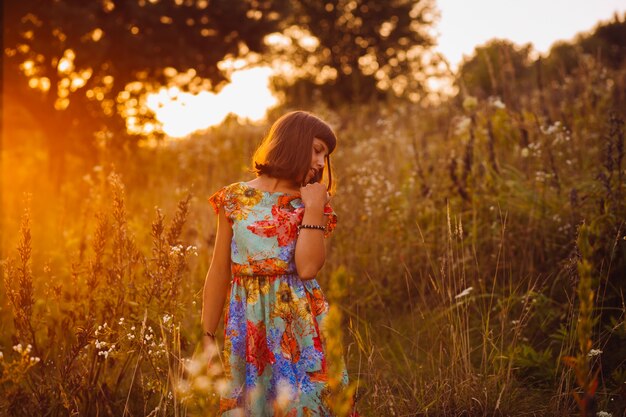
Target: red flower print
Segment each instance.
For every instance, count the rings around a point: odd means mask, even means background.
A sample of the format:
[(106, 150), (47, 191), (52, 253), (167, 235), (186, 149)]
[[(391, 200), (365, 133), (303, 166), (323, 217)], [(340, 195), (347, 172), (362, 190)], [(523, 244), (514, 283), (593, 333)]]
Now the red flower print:
[(258, 375), (262, 374), (266, 365), (275, 362), (274, 354), (270, 351), (267, 344), (265, 323), (263, 321), (259, 321), (256, 325), (250, 321), (247, 321), (247, 339), (246, 360), (258, 368)]
[(247, 227), (252, 233), (265, 237), (271, 237), (276, 236), (278, 241), (278, 246), (285, 246), (295, 239), (297, 234), (297, 226), (303, 216), (303, 209), (297, 209), (292, 212), (281, 210), (278, 205), (272, 207), (272, 213), (273, 219), (269, 220), (263, 220), (255, 222)]
[(289, 359), (294, 363), (298, 362), (300, 358), (300, 349), (297, 342), (292, 329), (291, 322), (287, 322), (286, 325), (285, 330), (281, 339), (281, 348), (284, 356)]
[(306, 294), (308, 300), (310, 305), (313, 316), (317, 316), (326, 311), (326, 303), (325, 299), (321, 290), (316, 288), (317, 289), (313, 289), (312, 293), (308, 292)]

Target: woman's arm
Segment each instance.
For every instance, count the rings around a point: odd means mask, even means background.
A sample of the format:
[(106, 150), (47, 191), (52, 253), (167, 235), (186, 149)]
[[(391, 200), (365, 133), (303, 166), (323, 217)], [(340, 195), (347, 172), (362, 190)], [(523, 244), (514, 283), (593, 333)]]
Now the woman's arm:
[(203, 292), (203, 302), (201, 320), (203, 331), (208, 331), (214, 333), (218, 326), (224, 305), (231, 278), (231, 267), (230, 248), (232, 236), (232, 229), (226, 217), (224, 209), (220, 207), (218, 217), (217, 231), (212, 260), (206, 277)]
[[(310, 229), (302, 228), (299, 232), (295, 250), (295, 262), (298, 275), (303, 279), (311, 279), (315, 277), (324, 264), (326, 256), (324, 241), (324, 231), (319, 229)], [(302, 199), (305, 205), (305, 209), (302, 224), (317, 225), (326, 226), (327, 220), (324, 214), (324, 206), (328, 200), (328, 196), (325, 187), (319, 183), (307, 185), (307, 186), (301, 189)]]

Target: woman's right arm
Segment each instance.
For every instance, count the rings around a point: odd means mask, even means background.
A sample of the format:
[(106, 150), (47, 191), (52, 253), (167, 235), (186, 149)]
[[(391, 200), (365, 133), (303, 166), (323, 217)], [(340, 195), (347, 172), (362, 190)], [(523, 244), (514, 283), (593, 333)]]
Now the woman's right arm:
[[(206, 277), (203, 292), (203, 302), (201, 320), (203, 331), (208, 331), (214, 333), (217, 329), (224, 305), (230, 283), (231, 273), (231, 260), (230, 256), (232, 233), (232, 229), (228, 221), (223, 207), (220, 207), (218, 216), (217, 231), (212, 260)], [(203, 336), (206, 340), (209, 336)]]

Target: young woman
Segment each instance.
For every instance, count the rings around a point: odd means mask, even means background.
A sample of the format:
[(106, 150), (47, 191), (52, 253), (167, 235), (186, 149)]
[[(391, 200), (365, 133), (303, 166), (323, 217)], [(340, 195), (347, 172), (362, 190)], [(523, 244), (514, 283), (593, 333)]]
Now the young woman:
[[(276, 121), (254, 155), (253, 169), (257, 176), (252, 181), (232, 183), (219, 190), (208, 199), (218, 215), (217, 233), (213, 256), (204, 287), (202, 317), (204, 346), (207, 350), (214, 346), (216, 329), (226, 300), (224, 323), (224, 366), (227, 388), (220, 398), (221, 416), (331, 416), (326, 357), (326, 344), (321, 329), (323, 320), (328, 310), (328, 304), (315, 277), (325, 262), (325, 240), (335, 228), (337, 217), (329, 203), (332, 178), (329, 155), (336, 147), (336, 135), (327, 124), (310, 113), (297, 111), (286, 114)], [(343, 366), (343, 385), (348, 383), (348, 375)], [(320, 182), (324, 176), (328, 179), (326, 187)]]

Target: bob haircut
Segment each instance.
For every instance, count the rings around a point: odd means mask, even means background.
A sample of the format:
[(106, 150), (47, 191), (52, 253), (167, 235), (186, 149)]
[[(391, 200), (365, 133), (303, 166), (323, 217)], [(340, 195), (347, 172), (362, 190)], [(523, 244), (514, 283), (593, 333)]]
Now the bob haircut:
[[(272, 125), (269, 131), (255, 152), (253, 158), (253, 170), (257, 176), (262, 174), (277, 178), (290, 180), (302, 186), (311, 164), (313, 142), (315, 138), (322, 140), (328, 147), (329, 153), (326, 157), (325, 167), (328, 173), (328, 180), (327, 189), (330, 193), (332, 186), (332, 172), (329, 155), (334, 150), (337, 139), (335, 134), (329, 125), (314, 115), (304, 111), (293, 111), (282, 116)], [(324, 170), (322, 170), (310, 181), (319, 182), (323, 179)]]

